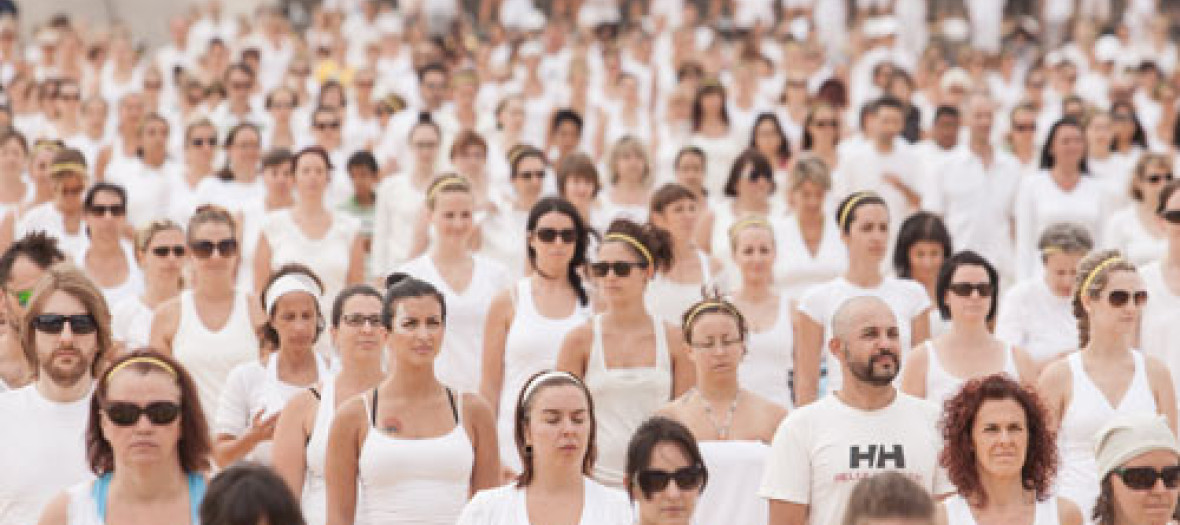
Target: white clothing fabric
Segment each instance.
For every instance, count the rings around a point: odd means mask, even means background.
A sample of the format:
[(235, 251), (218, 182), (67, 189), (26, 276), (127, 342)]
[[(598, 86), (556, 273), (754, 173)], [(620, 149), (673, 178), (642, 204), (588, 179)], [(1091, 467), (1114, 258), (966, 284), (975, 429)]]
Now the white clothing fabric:
[(58, 247), (69, 257), (76, 261), (78, 260), (78, 255), (89, 243), (84, 226), (80, 225), (78, 231), (73, 233), (67, 232), (62, 214), (57, 209), (52, 202), (46, 202), (29, 209), (19, 220), (15, 225), (14, 238), (19, 239), (30, 233), (40, 231), (58, 239)]
[(1061, 354), (1078, 348), (1079, 339), (1076, 319), (1072, 313), (1071, 298), (1055, 296), (1041, 277), (1036, 277), (1018, 283), (1005, 294), (1002, 300), (995, 330), (995, 337), (1023, 349), (1039, 364), (1044, 364)]
[(648, 311), (659, 318), (679, 321), (687, 309), (700, 300), (702, 287), (712, 286), (715, 282), (710, 265), (711, 261), (708, 255), (697, 249), (697, 254), (702, 274), (701, 282), (691, 283), (684, 283), (673, 281), (663, 274), (659, 274), (649, 283), (645, 292), (645, 302)]
[(748, 336), (747, 353), (739, 366), (740, 385), (745, 388), (786, 408), (793, 408), (793, 394), (791, 388), (793, 369), (794, 346), (791, 301), (786, 295), (781, 295), (778, 307), (778, 313), (774, 325), (761, 332), (751, 331)]
[(154, 310), (148, 307), (143, 301), (141, 295), (132, 295), (123, 298), (113, 305), (111, 327), (113, 338), (117, 341), (121, 341), (130, 349), (148, 346), (150, 341), (150, 331)]
[[(948, 525), (978, 525), (966, 500), (961, 496), (957, 494), (946, 499), (943, 504), (946, 510)], [(1035, 503), (1034, 518), (1032, 525), (1057, 525), (1061, 523), (1058, 516), (1058, 502), (1056, 497), (1051, 497)]]
[(1015, 215), (1017, 278), (1021, 280), (1040, 274), (1040, 256), (1037, 246), (1038, 238), (1047, 226), (1060, 222), (1073, 222), (1089, 231), (1097, 244), (1101, 245), (1101, 226), (1106, 216), (1106, 194), (1101, 184), (1094, 180), (1092, 176), (1083, 175), (1077, 185), (1070, 191), (1063, 191), (1046, 171), (1042, 171), (1024, 179), (1018, 192)]
[(1102, 237), (1105, 246), (1109, 248), (1118, 249), (1126, 259), (1137, 266), (1141, 266), (1160, 259), (1166, 251), (1167, 245), (1165, 238), (1154, 236), (1144, 225), (1135, 206), (1129, 206), (1106, 219), (1104, 233)]
[[(511, 484), (498, 487), (479, 491), (462, 510), (456, 525), (532, 525), (528, 517), (526, 490)], [(621, 490), (607, 487), (589, 478), (585, 478), (581, 517), (578, 525), (629, 525), (633, 523), (632, 506), (626, 494)]]
[(424, 195), (411, 186), (410, 174), (403, 173), (384, 178), (376, 188), (376, 206), (374, 214), (374, 228), (369, 267), (376, 272), (386, 272), (409, 259), (412, 240), (419, 215), (424, 207)]
[(760, 441), (734, 441), (700, 441), (698, 444), (709, 474), (708, 483), (697, 504), (694, 517), (697, 524), (759, 524), (768, 523), (769, 513), (768, 502), (757, 495), (770, 451), (769, 446)]
[(1172, 376), (1174, 386), (1180, 379), (1180, 352), (1176, 342), (1180, 340), (1180, 323), (1176, 323), (1180, 316), (1180, 296), (1164, 282), (1161, 260), (1139, 267), (1139, 274), (1149, 295), (1149, 299), (1141, 312), (1140, 337), (1140, 348), (1145, 354), (1159, 359), (1166, 364)]
[(255, 207), (265, 199), (265, 187), (260, 176), (250, 183), (246, 183), (233, 180), (224, 180), (217, 176), (207, 176), (198, 183), (196, 190), (198, 204), (215, 204), (223, 207), (232, 212), (242, 213), (251, 207)]
[(1158, 411), (1147, 375), (1145, 359), (1139, 351), (1131, 350), (1135, 367), (1131, 381), (1121, 399), (1114, 403), (1095, 385), (1084, 369), (1080, 351), (1070, 354), (1067, 358), (1072, 380), (1070, 400), (1063, 413), (1058, 438), (1061, 468), (1057, 480), (1057, 495), (1071, 500), (1081, 509), (1092, 509), (1099, 493), (1098, 470), (1094, 454), (1096, 434), (1115, 416), (1136, 413), (1154, 414)]
[(912, 147), (900, 140), (895, 142), (890, 152), (882, 153), (873, 144), (847, 151), (839, 160), (842, 177), (833, 180), (832, 195), (840, 200), (855, 191), (873, 191), (880, 195), (888, 207), (891, 225), (891, 231), (896, 232), (901, 223), (913, 210), (903, 193), (885, 181), (884, 175), (888, 173), (896, 175), (911, 191), (920, 192), (925, 185), (926, 178), (923, 172), (921, 158), (912, 151)]
[(946, 494), (955, 490), (938, 464), (938, 455), (944, 443), (936, 426), (940, 410), (932, 403), (898, 392), (894, 400), (886, 407), (878, 410), (866, 411), (847, 406), (836, 395), (830, 395), (790, 413), (780, 425), (773, 440), (758, 496), (765, 498), (809, 505), (809, 525), (825, 525), (841, 522), (852, 488), (862, 479), (884, 471), (902, 472), (934, 495)]
[(142, 160), (137, 158), (126, 165), (126, 169), (107, 169), (106, 174), (106, 181), (122, 186), (127, 191), (127, 223), (138, 230), (154, 220), (168, 216), (170, 197), (172, 193), (170, 173), (183, 170), (176, 162), (166, 162), (159, 168), (148, 167)]
[[(593, 472), (594, 478), (601, 483), (618, 488), (623, 484), (627, 446), (631, 436), (638, 426), (672, 398), (672, 371), (665, 326), (658, 318), (652, 317), (655, 340), (655, 365), (649, 367), (607, 368), (606, 350), (603, 344), (602, 315), (592, 317), (593, 342), (586, 366), (584, 381), (594, 400), (597, 423), (597, 437), (596, 444), (598, 455)], [(633, 351), (638, 349), (612, 349), (616, 352)]]
[(48, 400), (38, 392), (35, 383), (0, 395), (0, 417), (9, 422), (20, 422), (0, 425), (0, 465), (5, 465), (0, 471), (0, 525), (26, 525), (37, 522), (44, 506), (62, 490), (93, 477), (86, 456), (85, 437), (89, 414), (90, 395), (74, 402), (60, 403)]
[(774, 272), (776, 285), (781, 293), (792, 299), (798, 299), (811, 287), (834, 279), (847, 272), (848, 262), (847, 248), (840, 238), (840, 230), (832, 217), (826, 217), (822, 236), (816, 251), (812, 253), (804, 240), (796, 215), (777, 218), (773, 221), (777, 250)]
[(528, 212), (516, 209), (508, 198), (499, 197), (496, 204), (497, 210), (489, 214), (480, 221), (482, 240), (482, 245), (480, 253), (504, 265), (508, 273), (506, 281), (516, 280), (526, 275), (527, 261), (526, 246)]
[[(929, 357), (925, 376), (926, 382), (925, 387), (926, 399), (933, 402), (942, 407), (946, 400), (956, 395), (969, 378), (964, 378), (954, 375), (944, 368), (937, 350), (932, 341), (928, 340), (925, 345)], [(1009, 343), (1004, 346), (1005, 361), (1001, 372), (1019, 382), (1020, 378), (1016, 365), (1013, 346)]]
[(330, 374), (321, 380), (315, 419), (305, 447), (305, 462), (304, 485), (301, 496), (301, 508), (308, 525), (324, 525), (326, 521), (326, 460), (329, 434), (335, 411), (335, 376)]
[[(323, 285), (321, 306), (328, 307), (347, 282), (351, 249), (360, 228), (360, 220), (342, 212), (331, 210), (331, 226), (322, 237), (315, 239), (309, 237), (296, 223), (289, 208), (268, 213), (263, 220), (261, 230), (271, 248), (271, 270), (276, 271), (284, 264), (297, 262), (308, 266), (320, 278)], [(322, 308), (323, 313), (329, 312), (329, 308)]]
[(224, 326), (215, 331), (206, 326), (199, 317), (192, 291), (187, 290), (180, 293), (180, 318), (172, 344), (172, 354), (191, 374), (197, 387), (200, 401), (208, 420), (212, 420), (229, 373), (238, 365), (258, 360), (260, 351), (258, 338), (251, 322), (247, 293), (237, 292), (233, 307)]
[[(304, 391), (306, 387), (286, 383), (279, 378), (277, 370), (279, 354), (273, 353), (266, 360), (265, 365), (257, 361), (249, 361), (234, 367), (229, 374), (222, 389), (213, 422), (214, 435), (222, 434), (239, 437), (251, 427), (255, 415), (261, 413), (266, 417), (281, 411), (292, 397)], [(273, 443), (268, 440), (259, 444), (242, 459), (271, 465)], [(329, 375), (328, 365), (324, 358), (318, 354), (313, 353), (317, 372), (317, 381)]]
[(725, 136), (714, 138), (695, 133), (689, 137), (688, 144), (699, 147), (705, 152), (706, 160), (705, 178), (703, 184), (709, 195), (723, 195), (723, 190), (734, 161), (741, 152), (744, 146), (744, 141), (738, 138), (731, 125), (731, 132)]
[[(133, 245), (128, 240), (121, 240), (120, 244), (128, 266), (128, 276), (123, 282), (111, 287), (99, 287), (107, 303), (112, 306), (120, 303), (125, 299), (139, 296), (144, 293), (145, 285), (144, 277), (138, 266)], [(90, 247), (89, 243), (78, 253), (77, 264), (84, 269), (84, 262)]]

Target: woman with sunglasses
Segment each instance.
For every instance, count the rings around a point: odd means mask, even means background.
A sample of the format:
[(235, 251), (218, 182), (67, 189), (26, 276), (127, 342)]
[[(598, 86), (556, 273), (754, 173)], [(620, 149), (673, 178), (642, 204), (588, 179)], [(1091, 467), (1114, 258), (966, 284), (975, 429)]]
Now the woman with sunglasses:
[(118, 304), (123, 298), (139, 296), (144, 290), (143, 276), (135, 258), (135, 247), (121, 236), (126, 229), (127, 194), (122, 186), (106, 182), (98, 182), (88, 189), (84, 198), (85, 222), (89, 243), (76, 257), (77, 264), (99, 285), (109, 305)]
[[(1141, 155), (1132, 172), (1129, 185), (1131, 204), (1106, 220), (1103, 239), (1106, 245), (1125, 254), (1132, 263), (1141, 266), (1161, 258), (1166, 250), (1166, 244), (1164, 226), (1157, 213), (1161, 192), (1165, 185), (1173, 179), (1173, 160), (1171, 155), (1149, 152)], [(1125, 184), (1121, 189), (1127, 189)]]
[(940, 425), (944, 441), (939, 460), (958, 492), (942, 503), (943, 523), (950, 525), (974, 525), (978, 523), (1018, 523), (1038, 525), (1080, 525), (1085, 521), (1079, 509), (1071, 500), (1053, 496), (1053, 483), (1058, 464), (1058, 450), (1046, 410), (1033, 389), (1004, 374), (993, 374), (966, 381), (959, 391), (947, 399)]
[(1173, 349), (1180, 338), (1180, 323), (1176, 322), (1175, 309), (1180, 308), (1180, 181), (1172, 181), (1165, 184), (1160, 193), (1156, 213), (1165, 242), (1165, 250), (1162, 257), (1139, 268), (1145, 287), (1151, 299), (1143, 309), (1138, 339), (1144, 354), (1160, 357), (1172, 372), (1173, 384), (1180, 378), (1180, 365)]
[(54, 200), (33, 207), (23, 214), (17, 222), (14, 229), (14, 239), (19, 239), (30, 233), (41, 231), (57, 239), (59, 248), (73, 258), (83, 250), (88, 242), (83, 222), (84, 212), (83, 194), (90, 180), (88, 169), (84, 156), (77, 150), (65, 148), (59, 150), (54, 154), (50, 169), (54, 187)]
[(998, 309), (999, 274), (989, 261), (972, 251), (962, 251), (948, 258), (938, 273), (934, 297), (942, 318), (950, 321), (948, 329), (913, 349), (907, 357), (901, 380), (901, 390), (907, 394), (941, 403), (955, 394), (970, 378), (1002, 373), (1012, 379), (1027, 384), (1035, 384), (1037, 365), (1025, 351), (994, 336), (990, 328)]
[(609, 486), (622, 487), (624, 479), (625, 441), (639, 424), (670, 400), (682, 394), (691, 386), (693, 372), (679, 331), (648, 311), (644, 298), (645, 289), (657, 272), (666, 270), (671, 261), (671, 244), (668, 233), (652, 226), (642, 226), (625, 219), (618, 219), (611, 224), (597, 250), (596, 260), (588, 266), (604, 309), (588, 322), (570, 331), (564, 338), (557, 362), (557, 368), (574, 374), (583, 379), (594, 396), (599, 416), (597, 446), (599, 457), (593, 473), (596, 480)]
[(700, 232), (707, 232), (707, 237), (698, 240), (714, 257), (718, 257), (726, 265), (731, 264), (728, 230), (734, 224), (750, 216), (767, 217), (773, 213), (775, 205), (770, 201), (776, 187), (773, 168), (768, 159), (757, 150), (749, 149), (741, 153), (732, 164), (723, 192), (725, 199), (712, 206), (712, 216), (707, 219), (708, 223), (701, 228)]
[[(656, 415), (643, 423), (630, 439), (627, 449), (625, 487), (636, 510), (634, 524), (639, 525), (688, 525), (695, 522), (694, 515), (709, 477), (709, 472), (696, 439), (686, 426), (672, 419)], [(723, 522), (735, 522), (726, 514)]]
[(778, 232), (776, 241), (777, 249), (774, 277), (776, 288), (789, 298), (798, 299), (807, 288), (833, 279), (845, 272), (848, 265), (847, 249), (840, 239), (840, 231), (834, 220), (824, 212), (830, 195), (832, 175), (826, 163), (817, 155), (806, 153), (796, 158), (787, 177), (785, 213), (775, 216), (771, 220)]
[(333, 303), (331, 317), (331, 334), (339, 359), (339, 370), (320, 378), (319, 383), (295, 395), (280, 414), (274, 431), (273, 466), (286, 482), (289, 489), (301, 499), (304, 515), (310, 525), (323, 525), (326, 521), (325, 463), (329, 433), (336, 412), (345, 401), (376, 386), (385, 377), (383, 355), (388, 332), (381, 321), (382, 295), (369, 285), (353, 285), (341, 292)]
[(184, 164), (172, 178), (169, 200), (168, 217), (179, 223), (186, 222), (198, 205), (197, 190), (202, 181), (214, 173), (213, 161), (217, 152), (218, 138), (217, 129), (209, 119), (202, 118), (187, 125), (184, 134), (183, 159)]
[[(691, 306), (682, 316), (682, 327), (696, 372), (697, 386), (660, 410), (660, 414), (676, 420), (685, 425), (698, 440), (704, 463), (714, 476), (715, 488), (702, 496), (698, 522), (703, 523), (766, 523), (768, 519), (768, 503), (757, 495), (771, 440), (787, 411), (781, 401), (768, 399), (742, 385), (750, 385), (747, 364), (751, 345), (749, 319), (739, 310), (740, 306), (713, 294)], [(786, 390), (786, 375), (778, 371), (783, 383), (782, 390)]]
[(589, 229), (574, 206), (563, 199), (546, 196), (535, 205), (528, 218), (527, 255), (532, 272), (511, 287), (498, 293), (489, 305), (483, 339), (480, 392), (497, 412), (500, 458), (506, 468), (515, 473), (522, 468), (513, 444), (514, 408), (527, 378), (556, 364), (557, 354), (552, 343), (586, 321), (591, 313), (588, 294), (581, 278), (590, 238)]
[(186, 228), (189, 260), (192, 265), (192, 287), (157, 307), (153, 316), (150, 339), (152, 347), (174, 357), (190, 371), (196, 383), (202, 404), (208, 415), (214, 414), (228, 374), (237, 365), (261, 358), (258, 334), (268, 318), (259, 301), (249, 292), (241, 291), (235, 286), (235, 271), (240, 262), (236, 236), (236, 222), (226, 209), (205, 204), (197, 209)]
[(1154, 357), (1144, 355), (1130, 346), (1142, 308), (1149, 298), (1135, 267), (1114, 250), (1093, 252), (1079, 263), (1072, 302), (1080, 337), (1080, 350), (1049, 364), (1040, 376), (1038, 389), (1044, 398), (1056, 427), (1062, 459), (1058, 493), (1084, 509), (1093, 508), (1100, 480), (1093, 454), (1097, 431), (1115, 415), (1134, 413), (1162, 414), (1168, 418), (1170, 428), (1176, 428), (1176, 397), (1171, 377), (1165, 365)]
[(528, 215), (542, 195), (547, 168), (546, 158), (542, 150), (526, 145), (519, 145), (508, 152), (511, 191), (500, 196), (497, 211), (486, 218), (482, 223), (480, 244), (482, 253), (506, 266), (513, 280), (527, 273), (525, 253), (519, 248), (526, 244), (525, 234)]
[(112, 335), (115, 340), (123, 343), (126, 348), (138, 348), (148, 346), (150, 342), (150, 329), (154, 309), (165, 302), (176, 297), (184, 287), (182, 272), (187, 251), (183, 229), (175, 222), (165, 219), (152, 222), (136, 233), (136, 259), (143, 273), (144, 288), (142, 293), (125, 297), (112, 305)]
[(488, 257), (474, 253), (471, 247), (471, 237), (476, 231), (474, 223), (474, 196), (466, 179), (453, 173), (438, 176), (427, 190), (426, 205), (435, 237), (427, 253), (404, 264), (396, 271), (412, 276), (429, 283), (442, 292), (446, 300), (452, 322), (448, 324), (440, 355), (435, 364), (439, 381), (462, 392), (478, 392), (480, 386), (482, 353), (485, 325), (493, 299), (507, 284), (507, 271), (502, 264)]
[(131, 352), (117, 357), (99, 378), (91, 401), (86, 436), (87, 456), (90, 468), (97, 477), (69, 488), (46, 506), (39, 523), (43, 525), (99, 525), (107, 523), (137, 523), (147, 516), (160, 523), (199, 523), (198, 510), (205, 492), (210, 448), (208, 429), (192, 378), (182, 366), (170, 357), (148, 350)]
[(704, 187), (711, 193), (715, 195), (722, 192), (729, 170), (742, 150), (740, 140), (736, 140), (735, 129), (730, 120), (727, 108), (725, 88), (714, 79), (702, 83), (695, 96), (692, 106), (692, 132), (688, 140), (690, 144), (704, 151), (709, 161), (704, 180)]
[(836, 207), (835, 218), (849, 255), (849, 268), (845, 274), (831, 281), (811, 287), (800, 299), (795, 348), (794, 391), (796, 406), (803, 406), (817, 399), (820, 393), (838, 391), (842, 380), (841, 374), (827, 374), (827, 389), (820, 389), (829, 340), (832, 336), (831, 320), (839, 306), (848, 298), (865, 295), (878, 297), (889, 305), (898, 323), (901, 349), (909, 348), (926, 340), (929, 335), (929, 318), (930, 300), (922, 286), (911, 280), (887, 277), (881, 273), (882, 263), (888, 250), (890, 213), (883, 199), (873, 192), (856, 192), (847, 197)]
[(832, 180), (836, 180), (837, 176), (839, 155), (837, 149), (841, 139), (840, 126), (840, 112), (834, 107), (823, 102), (812, 107), (803, 123), (803, 131), (801, 148), (802, 152), (808, 152), (820, 158), (830, 170)]
[(392, 275), (382, 310), (383, 325), (389, 330), (389, 375), (373, 389), (353, 397), (341, 405), (333, 421), (326, 449), (327, 525), (348, 525), (359, 519), (372, 524), (452, 525), (472, 494), (497, 484), (499, 465), (494, 422), (490, 408), (478, 394), (457, 392), (439, 381), (434, 371), (448, 321), (444, 294), (430, 284), (400, 273)]
[(620, 218), (626, 218), (635, 222), (645, 222), (648, 218), (648, 205), (651, 199), (651, 188), (653, 177), (650, 160), (645, 145), (638, 139), (629, 135), (619, 139), (612, 147), (606, 164), (610, 175), (610, 183), (602, 197), (603, 206), (607, 222)]
[(649, 310), (655, 315), (664, 319), (676, 319), (683, 315), (686, 309), (699, 300), (702, 286), (711, 285), (722, 269), (720, 262), (699, 248), (696, 242), (696, 235), (701, 219), (703, 206), (697, 195), (688, 188), (677, 183), (666, 183), (652, 194), (649, 220), (651, 224), (668, 232), (672, 241), (672, 261), (668, 269), (657, 274), (647, 289), (646, 300)]
[(1090, 514), (1094, 525), (1163, 525), (1176, 522), (1174, 516), (1180, 491), (1180, 449), (1177, 445), (1175, 433), (1163, 417), (1140, 414), (1119, 416), (1104, 427), (1096, 438), (1098, 446), (1095, 451), (1099, 477), (1101, 481), (1097, 500)]
[(578, 523), (610, 525), (628, 525), (632, 524), (631, 509), (622, 491), (604, 486), (589, 477), (596, 457), (595, 442), (597, 423), (592, 395), (584, 383), (571, 374), (557, 371), (540, 371), (527, 378), (520, 393), (514, 397), (512, 414), (513, 428), (509, 441), (515, 449), (511, 452), (523, 469), (514, 482), (476, 494), (464, 508), (457, 525), (528, 525), (536, 523)]

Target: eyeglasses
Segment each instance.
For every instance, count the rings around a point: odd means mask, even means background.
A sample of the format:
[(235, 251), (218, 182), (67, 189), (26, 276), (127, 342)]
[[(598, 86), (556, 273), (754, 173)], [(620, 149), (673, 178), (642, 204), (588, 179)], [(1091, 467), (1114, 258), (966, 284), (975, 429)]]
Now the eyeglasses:
[(1033, 132), (1037, 129), (1035, 124), (1013, 124), (1012, 127), (1013, 130), (1019, 132)]
[(1166, 221), (1172, 224), (1180, 224), (1180, 208), (1175, 210), (1166, 210), (1160, 213), (1161, 217)]
[(151, 249), (151, 253), (156, 256), (161, 258), (166, 257), (170, 253), (175, 257), (183, 257), (186, 252), (186, 247), (182, 245), (173, 245), (171, 246), (159, 246)]
[(1117, 468), (1111, 471), (1120, 476), (1127, 487), (1133, 490), (1149, 490), (1154, 487), (1158, 480), (1162, 480), (1167, 489), (1175, 489), (1180, 483), (1180, 466), (1171, 466), (1160, 469), (1146, 467), (1123, 467)]
[(383, 326), (381, 314), (357, 314), (347, 314), (341, 317), (341, 319), (347, 326), (359, 328), (363, 327), (366, 323), (374, 327), (379, 327)]
[(1114, 290), (1108, 293), (1107, 300), (1112, 307), (1119, 308), (1125, 306), (1133, 299), (1136, 306), (1143, 306), (1146, 302), (1148, 298), (1148, 293), (1144, 291), (1131, 292), (1126, 290)]
[(649, 497), (656, 492), (660, 492), (666, 489), (670, 481), (674, 481), (679, 489), (684, 491), (697, 489), (704, 482), (705, 470), (700, 465), (695, 465), (678, 469), (672, 472), (655, 469), (643, 469), (636, 474), (636, 481), (642, 492)]
[(340, 121), (330, 121), (328, 122), (320, 122), (314, 123), (313, 128), (320, 130), (332, 129), (331, 130), (339, 129), (341, 125)]
[(91, 214), (100, 217), (108, 214), (113, 217), (121, 217), (125, 215), (126, 209), (124, 205), (90, 205), (87, 210)]
[(991, 297), (995, 291), (991, 283), (970, 283), (962, 282), (960, 283), (953, 283), (948, 285), (947, 289), (955, 295), (961, 297), (969, 297), (973, 291), (977, 291), (982, 298)]
[(195, 241), (189, 244), (196, 258), (205, 259), (210, 258), (215, 249), (221, 257), (229, 257), (233, 256), (237, 253), (238, 243), (236, 239), (231, 238), (221, 240), (216, 242), (207, 240)]
[(201, 147), (205, 146), (216, 147), (218, 142), (217, 138), (195, 138), (190, 141), (191, 145), (195, 147)]
[(126, 427), (134, 425), (140, 420), (141, 416), (146, 415), (151, 424), (159, 426), (173, 423), (180, 416), (181, 408), (178, 403), (169, 401), (157, 401), (149, 403), (144, 407), (133, 403), (112, 401), (106, 404), (103, 410), (111, 422), (117, 426)]
[(577, 230), (571, 229), (540, 228), (535, 231), (536, 238), (543, 243), (553, 243), (556, 239), (560, 238), (563, 243), (568, 244), (573, 244), (577, 239)]
[(1169, 181), (1173, 180), (1173, 175), (1170, 171), (1162, 174), (1157, 174), (1145, 175), (1140, 177), (1145, 181), (1151, 184), (1159, 184), (1160, 182)]
[(825, 119), (821, 120), (816, 120), (811, 124), (815, 127), (827, 127), (836, 128), (838, 125), (838, 121), (834, 119)]
[(33, 328), (41, 332), (49, 334), (61, 334), (67, 322), (70, 326), (71, 332), (81, 335), (90, 334), (96, 332), (98, 328), (96, 320), (92, 315), (88, 314), (62, 315), (60, 314), (41, 314), (34, 317), (32, 321)]
[(436, 149), (440, 145), (436, 142), (417, 142), (412, 144), (414, 148), (422, 150), (429, 149)]
[(624, 278), (630, 276), (633, 268), (645, 269), (648, 263), (642, 262), (615, 261), (613, 262), (595, 262), (588, 265), (594, 277), (604, 277), (612, 270), (616, 276)]
[(545, 170), (539, 170), (537, 171), (522, 171), (513, 175), (512, 178), (516, 178), (528, 180), (535, 179), (540, 180), (544, 178), (545, 174)]

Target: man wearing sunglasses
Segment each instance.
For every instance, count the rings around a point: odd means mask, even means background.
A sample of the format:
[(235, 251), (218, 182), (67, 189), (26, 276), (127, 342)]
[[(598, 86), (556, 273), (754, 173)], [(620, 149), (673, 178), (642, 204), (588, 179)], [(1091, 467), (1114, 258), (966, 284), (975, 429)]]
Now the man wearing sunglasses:
[(844, 374), (841, 388), (824, 398), (789, 414), (780, 426), (772, 442), (759, 495), (769, 499), (770, 525), (826, 525), (840, 522), (851, 493), (858, 481), (881, 472), (901, 472), (935, 495), (948, 494), (955, 489), (937, 463), (942, 440), (936, 426), (940, 410), (936, 405), (899, 392), (892, 384), (900, 368), (899, 330), (896, 319), (888, 305), (877, 297), (863, 296), (847, 300), (835, 312), (832, 323), (833, 335), (828, 348)]
[(95, 373), (103, 367), (112, 348), (109, 311), (101, 292), (79, 269), (67, 264), (58, 264), (49, 268), (38, 282), (21, 322), (21, 345), (26, 357), (36, 372), (33, 384), (0, 395), (0, 417), (8, 423), (0, 425), (0, 492), (0, 525), (34, 524), (43, 506), (57, 493), (91, 476), (86, 455), (85, 434)]

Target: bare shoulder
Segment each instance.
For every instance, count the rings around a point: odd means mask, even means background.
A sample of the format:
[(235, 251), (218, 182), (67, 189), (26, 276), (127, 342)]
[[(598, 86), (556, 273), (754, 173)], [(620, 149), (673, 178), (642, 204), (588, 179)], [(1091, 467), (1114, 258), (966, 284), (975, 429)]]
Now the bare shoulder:
[(1071, 501), (1065, 498), (1058, 497), (1056, 500), (1059, 521), (1061, 525), (1080, 525), (1085, 522), (1084, 517), (1078, 506)]
[(492, 421), (492, 410), (490, 405), (481, 395), (474, 393), (462, 393), (461, 397), (464, 416), (472, 418), (474, 420), (481, 421), (483, 420)]
[(44, 507), (37, 525), (66, 525), (69, 521), (69, 514), (68, 510), (69, 504), (69, 497), (68, 493), (63, 491), (57, 495)]
[(760, 431), (759, 433), (769, 442), (778, 428), (783, 419), (787, 416), (788, 412), (786, 408), (774, 402), (769, 399), (749, 391), (745, 391), (750, 408), (750, 413), (757, 415), (758, 426)]

